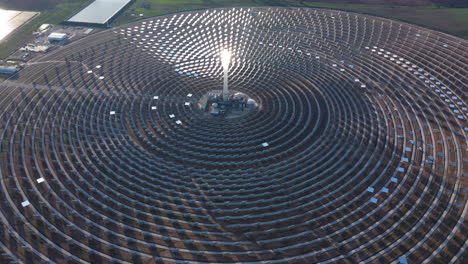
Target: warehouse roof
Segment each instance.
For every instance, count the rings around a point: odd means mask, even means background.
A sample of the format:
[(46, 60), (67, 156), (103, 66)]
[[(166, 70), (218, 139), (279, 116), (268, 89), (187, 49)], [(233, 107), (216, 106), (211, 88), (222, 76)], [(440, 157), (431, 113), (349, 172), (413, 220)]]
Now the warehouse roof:
[(100, 24), (104, 24), (106, 23), (132, 0), (96, 0), (78, 13), (66, 21), (68, 22), (81, 23)]

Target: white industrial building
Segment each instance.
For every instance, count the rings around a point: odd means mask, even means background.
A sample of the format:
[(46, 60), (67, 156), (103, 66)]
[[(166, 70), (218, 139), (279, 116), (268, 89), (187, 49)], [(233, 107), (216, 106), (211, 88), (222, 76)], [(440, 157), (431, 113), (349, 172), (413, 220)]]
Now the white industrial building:
[(68, 40), (68, 35), (64, 33), (52, 32), (48, 37), (48, 41), (51, 42), (64, 42)]
[(108, 23), (120, 12), (127, 6), (131, 4), (133, 0), (96, 0), (79, 12), (66, 21), (70, 23), (87, 24), (93, 24), (103, 26), (108, 26)]

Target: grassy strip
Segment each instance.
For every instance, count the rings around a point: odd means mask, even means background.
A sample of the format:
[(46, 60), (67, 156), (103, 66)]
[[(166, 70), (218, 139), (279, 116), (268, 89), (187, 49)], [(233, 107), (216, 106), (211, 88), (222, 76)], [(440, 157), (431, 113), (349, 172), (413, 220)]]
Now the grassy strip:
[(57, 5), (54, 9), (41, 12), (40, 16), (37, 16), (15, 31), (3, 41), (0, 45), (0, 58), (4, 59), (20, 47), (24, 45), (32, 39), (32, 33), (37, 30), (40, 25), (45, 24), (57, 24), (68, 18), (79, 10), (83, 8), (93, 0), (82, 0), (74, 3), (68, 2)]
[[(209, 8), (251, 6), (284, 6), (303, 7), (326, 8), (336, 9), (379, 16), (399, 20), (437, 30), (468, 39), (468, 8), (451, 8), (435, 6), (420, 6), (416, 7), (400, 6), (367, 5), (363, 4), (343, 4), (316, 2), (311, 2), (295, 0), (136, 0), (123, 14), (114, 21), (114, 25), (121, 25), (139, 19), (172, 13), (191, 10)], [(150, 6), (145, 9), (145, 4)], [(135, 14), (138, 16), (131, 16)]]

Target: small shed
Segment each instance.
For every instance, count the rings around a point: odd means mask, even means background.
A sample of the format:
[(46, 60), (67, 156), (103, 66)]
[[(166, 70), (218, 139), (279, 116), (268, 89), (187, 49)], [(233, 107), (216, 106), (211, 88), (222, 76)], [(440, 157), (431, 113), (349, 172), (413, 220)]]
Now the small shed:
[(68, 40), (68, 35), (64, 33), (52, 32), (48, 37), (48, 41), (51, 42), (63, 42)]
[(19, 68), (15, 66), (1, 66), (0, 64), (0, 74), (13, 74), (19, 71)]

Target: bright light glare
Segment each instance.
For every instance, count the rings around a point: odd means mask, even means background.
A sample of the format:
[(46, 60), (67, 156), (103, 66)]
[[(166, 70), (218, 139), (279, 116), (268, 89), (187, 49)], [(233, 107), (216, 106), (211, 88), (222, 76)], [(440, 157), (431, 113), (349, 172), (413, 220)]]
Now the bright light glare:
[(228, 69), (230, 62), (231, 57), (231, 53), (226, 49), (224, 49), (221, 53), (221, 62), (224, 69)]
[(14, 28), (13, 27), (9, 22), (9, 21), (11, 18), (9, 15), (9, 11), (0, 9), (0, 40), (7, 36)]
[(4, 38), (17, 28), (19, 27), (34, 17), (37, 13), (33, 12), (28, 12), (8, 10), (0, 9), (0, 41)]

